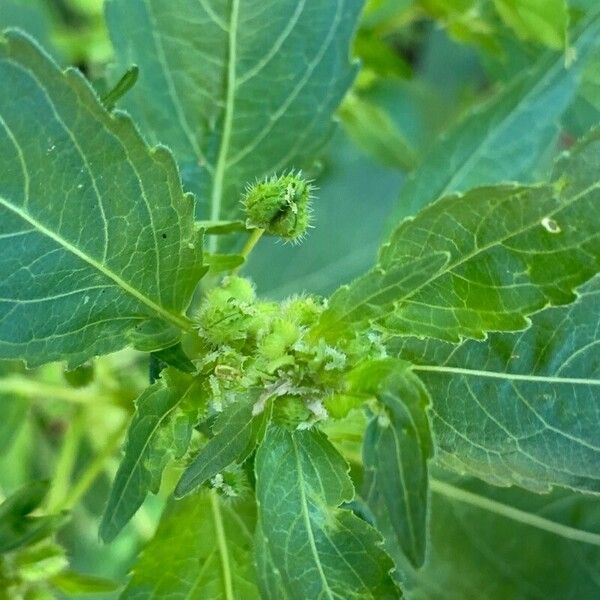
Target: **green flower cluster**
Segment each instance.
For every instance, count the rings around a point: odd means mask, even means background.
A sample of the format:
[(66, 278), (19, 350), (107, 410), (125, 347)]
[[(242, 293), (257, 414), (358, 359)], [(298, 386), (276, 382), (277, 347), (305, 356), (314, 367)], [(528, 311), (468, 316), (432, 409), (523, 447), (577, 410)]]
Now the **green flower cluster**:
[(345, 341), (344, 348), (328, 344), (322, 339), (312, 339), (310, 332), (325, 307), (324, 301), (314, 296), (293, 297), (281, 303), (257, 300), (253, 286), (249, 280), (241, 277), (228, 277), (221, 286), (210, 290), (195, 316), (198, 337), (192, 352), (200, 366), (200, 372), (209, 382), (213, 410), (218, 411), (234, 401), (239, 391), (258, 388), (263, 391), (255, 407), (256, 413), (262, 412), (268, 400), (273, 399), (274, 418), (289, 425), (306, 427), (329, 416), (324, 403), (330, 398), (344, 392), (344, 374), (367, 354), (373, 354), (373, 343), (364, 344), (361, 340)]

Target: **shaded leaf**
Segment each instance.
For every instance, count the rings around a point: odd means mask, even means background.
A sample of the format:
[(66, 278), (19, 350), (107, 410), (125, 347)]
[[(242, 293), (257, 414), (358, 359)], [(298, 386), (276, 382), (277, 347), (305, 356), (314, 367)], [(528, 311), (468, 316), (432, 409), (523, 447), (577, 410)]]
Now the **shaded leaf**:
[(260, 596), (255, 583), (255, 570), (252, 558), (252, 539), (255, 517), (255, 506), (249, 501), (223, 502), (214, 491), (191, 495), (181, 500), (170, 502), (162, 518), (155, 536), (145, 548), (133, 568), (133, 577), (121, 596), (123, 600), (145, 600), (150, 597), (188, 598), (192, 600), (217, 600), (224, 599), (259, 600)]
[(254, 449), (264, 432), (269, 416), (270, 410), (266, 409), (258, 415), (253, 415), (253, 408), (257, 398), (257, 393), (250, 393), (243, 395), (239, 395), (235, 402), (224, 410), (216, 420), (214, 427), (214, 435), (200, 451), (182, 475), (175, 490), (175, 496), (179, 498), (189, 493), (223, 470), (234, 462), (242, 463)]
[(344, 100), (338, 112), (346, 130), (355, 143), (365, 151), (373, 156), (384, 165), (403, 170), (411, 170), (417, 165), (417, 158), (414, 150), (390, 118), (382, 108), (354, 94), (350, 94)]
[(9, 31), (0, 42), (0, 80), (11, 93), (1, 95), (0, 107), (0, 357), (21, 358), (34, 365), (54, 360), (66, 360), (74, 366), (95, 355), (112, 352), (126, 345), (128, 329), (153, 317), (182, 330), (191, 327), (184, 313), (202, 272), (201, 239), (193, 223), (193, 200), (183, 194), (178, 173), (170, 153), (163, 148), (149, 149), (142, 141), (128, 117), (107, 112), (81, 74), (73, 68), (63, 72), (24, 35)]
[(3, 502), (0, 506), (0, 554), (12, 551), (20, 547), (37, 542), (55, 532), (66, 520), (66, 515), (62, 514), (42, 516), (31, 516), (31, 514), (43, 501), (48, 491), (49, 485), (47, 481), (34, 481), (23, 486)]
[(53, 48), (51, 44), (51, 35), (53, 27), (52, 11), (44, 0), (1, 0), (0, 7), (0, 31), (9, 28), (18, 28), (23, 30), (33, 37), (46, 47), (52, 50), (52, 55), (61, 58), (57, 48)]
[(167, 365), (172, 366), (181, 371), (187, 373), (194, 373), (196, 368), (183, 349), (181, 342), (178, 343), (166, 348), (152, 353), (152, 356)]
[(413, 600), (505, 600), (510, 597), (528, 600), (590, 600), (600, 595), (600, 582), (597, 576), (600, 566), (600, 506), (596, 498), (560, 490), (548, 495), (529, 494), (519, 489), (500, 489), (470, 480), (446, 481), (432, 480), (431, 539), (428, 560), (423, 569), (407, 573), (406, 585)]
[(380, 547), (381, 541), (376, 531), (348, 510), (340, 509), (339, 505), (352, 499), (354, 492), (346, 463), (323, 434), (313, 430), (291, 432), (276, 426), (271, 426), (257, 452), (255, 465), (257, 480), (256, 488), (259, 521), (258, 532), (263, 538), (259, 543), (260, 553), (261, 577), (267, 577), (260, 585), (267, 598), (341, 598), (388, 599), (400, 597), (400, 593), (390, 577), (392, 562)]
[(419, 379), (407, 370), (408, 364), (401, 361), (387, 359), (364, 364), (350, 375), (353, 391), (369, 392), (375, 395), (380, 405), (368, 425), (363, 442), (363, 463), (365, 471), (364, 497), (386, 542), (386, 547), (393, 557), (403, 552), (414, 566), (420, 566), (424, 563), (427, 534), (428, 497), (428, 461), (434, 453), (428, 418), (426, 412), (429, 402), (428, 393)]
[(106, 542), (110, 542), (131, 518), (141, 505), (149, 492), (158, 493), (164, 468), (170, 460), (183, 456), (187, 449), (195, 421), (188, 415), (177, 411), (183, 403), (198, 393), (197, 386), (199, 381), (172, 370), (165, 370), (158, 381), (144, 391), (136, 402), (136, 411), (128, 431), (124, 455), (116, 475), (100, 527), (100, 536)]
[[(535, 179), (540, 161), (554, 141), (558, 132), (558, 121), (572, 101), (582, 73), (592, 55), (600, 46), (600, 14), (597, 10), (573, 32), (572, 47), (578, 58), (569, 68), (565, 67), (564, 53), (552, 53), (543, 57), (533, 69), (522, 73), (500, 93), (475, 108), (451, 128), (423, 159), (418, 169), (402, 189), (400, 215), (415, 212), (438, 198), (454, 192), (463, 192), (473, 187), (514, 180), (528, 182)], [(592, 60), (597, 60), (597, 51)]]

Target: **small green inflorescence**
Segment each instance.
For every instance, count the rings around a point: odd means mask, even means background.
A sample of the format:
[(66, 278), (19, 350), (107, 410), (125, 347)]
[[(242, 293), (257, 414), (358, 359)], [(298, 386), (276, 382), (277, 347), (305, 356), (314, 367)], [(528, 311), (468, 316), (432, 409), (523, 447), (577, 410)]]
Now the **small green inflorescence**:
[(230, 276), (219, 287), (211, 289), (194, 317), (198, 331), (197, 345), (192, 351), (198, 358), (200, 371), (209, 381), (212, 410), (219, 412), (236, 401), (239, 391), (253, 389), (261, 390), (254, 408), (254, 414), (260, 414), (269, 401), (273, 400), (273, 418), (280, 423), (296, 428), (305, 428), (330, 417), (328, 408), (334, 399), (345, 392), (345, 373), (364, 358), (382, 355), (383, 349), (376, 339), (344, 340), (343, 347), (327, 344), (323, 339), (313, 340), (308, 333), (326, 306), (322, 299), (312, 296), (293, 297), (281, 303), (257, 300), (253, 286), (248, 279)]
[(248, 186), (243, 201), (247, 217), (246, 226), (251, 229), (262, 229), (267, 233), (291, 241), (296, 241), (302, 238), (310, 226), (312, 193), (314, 189), (310, 181), (304, 178), (301, 172), (291, 172), (281, 176), (273, 176)]

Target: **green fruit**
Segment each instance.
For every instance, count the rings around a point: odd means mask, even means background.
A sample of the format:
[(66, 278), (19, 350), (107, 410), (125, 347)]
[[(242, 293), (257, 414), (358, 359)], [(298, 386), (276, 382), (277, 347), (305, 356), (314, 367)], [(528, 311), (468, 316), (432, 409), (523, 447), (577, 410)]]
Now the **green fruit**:
[(277, 177), (275, 176), (256, 183), (248, 188), (243, 200), (247, 218), (246, 224), (248, 228), (255, 228), (264, 229), (266, 233), (278, 236), (287, 240), (297, 240), (305, 234), (310, 223), (312, 193), (313, 189), (311, 182), (302, 177), (301, 173), (292, 173)]

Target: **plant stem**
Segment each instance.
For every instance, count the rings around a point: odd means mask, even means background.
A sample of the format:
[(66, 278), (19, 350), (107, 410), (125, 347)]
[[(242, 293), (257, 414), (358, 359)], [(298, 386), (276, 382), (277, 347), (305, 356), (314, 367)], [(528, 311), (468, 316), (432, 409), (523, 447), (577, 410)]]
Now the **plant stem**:
[(480, 509), (485, 510), (529, 526), (534, 527), (570, 540), (600, 546), (600, 534), (579, 529), (553, 521), (536, 514), (522, 510), (465, 490), (432, 478), (429, 483), (432, 491), (457, 501), (465, 503)]
[(261, 238), (265, 230), (260, 228), (256, 228), (258, 229), (253, 229), (251, 234), (245, 244), (241, 252), (241, 254), (244, 258), (248, 257), (253, 249)]
[(234, 599), (230, 564), (226, 538), (220, 510), (218, 494), (215, 490), (210, 490), (210, 499), (219, 551), (221, 560), (222, 572), (224, 583), (224, 593), (226, 600), (232, 600)]
[(0, 393), (7, 394), (11, 394), (31, 399), (46, 398), (51, 398), (77, 404), (85, 404), (99, 399), (96, 391), (87, 389), (86, 390), (70, 388), (69, 387), (46, 383), (41, 381), (16, 375), (0, 379)]
[(54, 474), (46, 502), (46, 511), (51, 514), (57, 512), (63, 504), (66, 490), (70, 488), (71, 477), (83, 433), (82, 424), (82, 415), (78, 412), (71, 420), (64, 436), (56, 464)]
[(96, 454), (83, 473), (65, 496), (60, 508), (63, 510), (70, 510), (85, 494), (103, 470), (107, 460), (110, 459), (121, 442), (124, 433), (127, 427), (127, 420), (124, 420), (122, 424), (110, 435), (106, 443)]
[[(244, 246), (240, 254), (246, 260), (256, 245), (263, 235), (265, 230), (260, 228), (256, 228), (258, 229), (253, 229)], [(243, 265), (241, 265), (232, 271), (233, 274), (237, 274)]]

